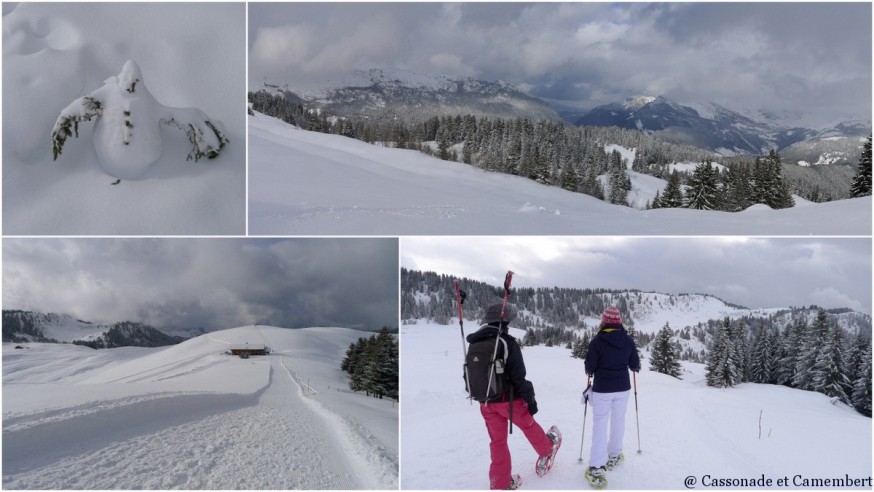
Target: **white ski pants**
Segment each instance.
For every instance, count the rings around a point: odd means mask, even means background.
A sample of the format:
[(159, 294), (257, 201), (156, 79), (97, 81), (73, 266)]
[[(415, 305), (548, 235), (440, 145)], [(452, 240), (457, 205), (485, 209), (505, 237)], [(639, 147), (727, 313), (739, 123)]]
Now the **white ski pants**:
[[(605, 466), (608, 456), (618, 456), (622, 451), (625, 427), (625, 416), (630, 390), (621, 392), (609, 393), (601, 393), (593, 392), (590, 401), (592, 406), (593, 418), (592, 446), (590, 455), (589, 466), (600, 467)], [(608, 421), (609, 423), (609, 440), (608, 437)]]

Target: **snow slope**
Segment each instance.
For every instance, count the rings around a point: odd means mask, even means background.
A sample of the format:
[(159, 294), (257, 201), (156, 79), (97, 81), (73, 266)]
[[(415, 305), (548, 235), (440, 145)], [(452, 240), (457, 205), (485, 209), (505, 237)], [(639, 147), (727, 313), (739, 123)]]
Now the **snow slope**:
[[(635, 453), (638, 448), (633, 395), (627, 408), (624, 444), (625, 462), (608, 475), (610, 489), (685, 489), (685, 477), (694, 476), (699, 483), (706, 474), (712, 479), (725, 478), (790, 478), (790, 487), (794, 475), (812, 478), (871, 477), (871, 420), (841, 404), (833, 405), (825, 395), (770, 385), (744, 384), (732, 389), (716, 389), (705, 386), (702, 365), (685, 363), (682, 381), (649, 371), (646, 362), (637, 379), (641, 454)], [(402, 489), (484, 489), (488, 488), (489, 439), (478, 408), (467, 401), (462, 378), (462, 357), (458, 326), (402, 325)], [(523, 349), (529, 379), (534, 385), (539, 411), (535, 418), (545, 429), (555, 423), (563, 433), (563, 443), (552, 471), (541, 479), (534, 474), (536, 455), (518, 428), (509, 439), (514, 472), (522, 475), (524, 489), (589, 489), (582, 476), (591, 445), (592, 411), (589, 407), (581, 453), (583, 409), (578, 400), (585, 383), (583, 361), (571, 358), (566, 348), (536, 346)], [(761, 411), (762, 437), (757, 436)], [(466, 334), (477, 325), (470, 320)], [(512, 330), (514, 336), (521, 337), (521, 330)]]
[[(287, 329), (249, 326), (210, 333), (170, 347), (155, 349), (133, 348), (94, 350), (78, 346), (34, 343), (16, 351), (11, 344), (3, 344), (3, 485), (5, 489), (81, 488), (108, 489), (369, 489), (398, 488), (398, 422), (396, 404), (350, 392), (338, 365), (346, 349), (362, 332), (340, 328)], [(245, 359), (223, 354), (230, 346), (248, 343), (269, 345), (272, 355)]]
[(289, 234), (308, 235), (392, 235), (463, 234), (682, 235), (871, 235), (871, 197), (779, 210), (758, 207), (739, 213), (668, 209), (645, 211), (611, 205), (585, 195), (541, 185), (525, 178), (486, 172), (461, 163), (441, 161), (418, 152), (379, 147), (340, 136), (303, 131), (274, 118), (257, 113), (249, 118), (249, 233), (259, 235)]
[[(226, 235), (245, 234), (245, 127), (243, 95), (245, 91), (245, 6), (241, 4), (73, 4), (23, 3), (4, 9), (3, 24), (3, 235)], [(79, 125), (79, 138), (69, 138), (56, 162), (52, 160), (51, 128), (66, 105), (102, 86), (104, 80), (119, 73), (126, 60), (134, 59), (142, 70), (144, 81), (157, 100), (168, 107), (196, 107), (223, 123), (230, 142), (217, 159), (186, 162), (191, 147), (185, 133), (162, 124), (163, 153), (145, 176), (111, 185), (116, 179), (100, 170), (92, 141), (94, 121)]]

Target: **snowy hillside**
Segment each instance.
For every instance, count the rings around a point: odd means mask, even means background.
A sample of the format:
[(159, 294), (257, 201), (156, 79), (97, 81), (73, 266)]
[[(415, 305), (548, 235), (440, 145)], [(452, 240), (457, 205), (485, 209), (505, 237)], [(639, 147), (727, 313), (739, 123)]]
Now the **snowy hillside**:
[(94, 323), (76, 319), (66, 314), (44, 313), (14, 310), (3, 310), (3, 342), (46, 342), (77, 343), (94, 348), (108, 348), (125, 346), (154, 347), (176, 344), (187, 338), (166, 334), (146, 324), (126, 321), (109, 324)]
[[(3, 235), (187, 235), (196, 234), (229, 235), (245, 233), (245, 126), (241, 98), (245, 90), (245, 9), (243, 4), (69, 4), (25, 3), (3, 5)], [(118, 139), (114, 148), (142, 150), (136, 143), (152, 142), (147, 152), (138, 152), (130, 161), (147, 154), (157, 160), (143, 177), (118, 180), (100, 168), (94, 141), (104, 135), (96, 125), (109, 125), (113, 117), (121, 128), (122, 106), (105, 107), (102, 116), (78, 123), (78, 139), (71, 134), (56, 161), (53, 157), (51, 131), (61, 112), (77, 99), (90, 94), (120, 73), (127, 60), (134, 60), (142, 71), (142, 83), (161, 105), (176, 108), (198, 108), (222, 124), (230, 142), (216, 159), (185, 160), (192, 146), (185, 132), (159, 122), (158, 115), (139, 105), (124, 111), (153, 117), (125, 126), (125, 148)]]
[(254, 234), (348, 235), (489, 234), (565, 234), (584, 235), (609, 234), (786, 235), (831, 234), (869, 235), (871, 230), (871, 197), (779, 210), (758, 206), (740, 213), (666, 209), (643, 211), (608, 204), (592, 197), (539, 184), (526, 178), (487, 172), (459, 163), (441, 161), (414, 151), (383, 148), (340, 136), (303, 131), (274, 118), (257, 113), (249, 118), (249, 233)]
[(111, 325), (105, 324), (97, 324), (76, 319), (67, 314), (41, 313), (27, 311), (3, 310), (3, 329), (4, 341), (15, 339), (25, 339), (31, 341), (41, 341), (41, 339), (52, 339), (57, 341), (70, 343), (76, 340), (91, 340), (101, 335), (110, 329)]
[[(841, 404), (833, 404), (824, 395), (772, 385), (743, 384), (733, 389), (717, 389), (705, 386), (702, 365), (685, 363), (682, 381), (647, 370), (647, 362), (637, 379), (641, 454), (636, 453), (638, 447), (633, 396), (627, 408), (624, 445), (626, 461), (608, 475), (610, 489), (684, 489), (687, 477), (695, 477), (699, 489), (705, 479), (771, 478), (775, 489), (777, 480), (788, 477), (790, 487), (794, 478), (868, 478), (871, 474), (871, 420)], [(463, 360), (458, 326), (402, 325), (402, 480), (402, 489), (483, 489), (488, 487), (489, 439), (477, 405), (468, 402), (461, 377)], [(563, 433), (563, 443), (552, 471), (541, 479), (534, 474), (535, 453), (517, 428), (509, 439), (514, 473), (521, 473), (524, 489), (588, 489), (583, 476), (591, 445), (592, 411), (589, 407), (581, 450), (583, 408), (578, 401), (585, 382), (583, 361), (571, 358), (565, 348), (536, 346), (523, 349), (529, 379), (534, 384), (539, 410), (535, 418), (544, 428), (555, 423)], [(467, 334), (477, 324), (472, 320), (465, 324)], [(523, 332), (511, 329), (513, 336), (521, 337)]]
[[(16, 350), (13, 344), (3, 343), (3, 485), (4, 489), (83, 488), (112, 489), (385, 489), (398, 487), (398, 424), (396, 404), (350, 392), (339, 365), (347, 347), (361, 336), (361, 332), (339, 328), (287, 329), (249, 326), (210, 333), (164, 349), (125, 348), (97, 351), (80, 346), (33, 343)], [(231, 345), (266, 344), (273, 352), (267, 356), (253, 356), (246, 360), (225, 354)]]

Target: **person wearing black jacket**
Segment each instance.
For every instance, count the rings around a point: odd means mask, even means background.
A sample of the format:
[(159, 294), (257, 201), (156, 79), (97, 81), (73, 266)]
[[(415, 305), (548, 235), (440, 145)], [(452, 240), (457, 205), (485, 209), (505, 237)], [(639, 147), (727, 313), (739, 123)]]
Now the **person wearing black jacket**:
[(491, 464), (489, 469), (490, 489), (495, 490), (511, 490), (517, 488), (519, 481), (519, 475), (513, 475), (510, 451), (507, 444), (508, 432), (508, 423), (512, 414), (512, 424), (521, 430), (539, 456), (537, 465), (545, 467), (542, 473), (538, 470), (539, 476), (549, 470), (546, 466), (548, 460), (550, 466), (560, 443), (560, 435), (554, 425), (547, 434), (532, 416), (538, 412), (533, 385), (526, 377), (526, 369), (519, 342), (508, 333), (508, 323), (515, 318), (516, 311), (514, 306), (508, 305), (501, 323), (502, 302), (489, 307), (479, 330), (467, 336), (467, 341), (472, 344), (487, 339), (495, 340), (499, 332), (501, 338), (506, 344), (500, 344), (500, 350), (505, 346), (507, 350), (505, 368), (511, 388), (491, 401), (480, 403), (480, 410), (485, 422), (490, 439)]
[(590, 342), (585, 362), (585, 371), (589, 377), (594, 376), (594, 384), (585, 390), (585, 396), (591, 400), (593, 413), (593, 433), (589, 467), (585, 473), (587, 480), (594, 485), (606, 484), (605, 471), (610, 470), (625, 459), (622, 451), (626, 408), (631, 388), (629, 370), (640, 372), (640, 362), (635, 343), (625, 330), (621, 322), (621, 313), (616, 307), (610, 306), (603, 313), (599, 332)]

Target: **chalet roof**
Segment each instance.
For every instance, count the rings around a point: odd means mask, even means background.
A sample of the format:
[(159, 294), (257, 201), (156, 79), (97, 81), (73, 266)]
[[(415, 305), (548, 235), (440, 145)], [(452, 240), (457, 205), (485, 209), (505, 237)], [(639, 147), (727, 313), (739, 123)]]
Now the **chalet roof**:
[(262, 344), (247, 344), (241, 345), (231, 345), (229, 350), (266, 350), (266, 346)]

